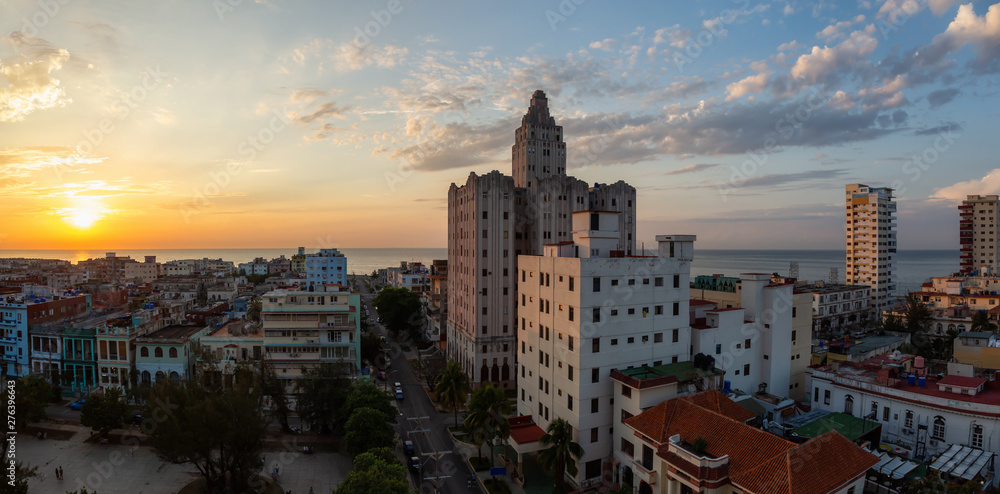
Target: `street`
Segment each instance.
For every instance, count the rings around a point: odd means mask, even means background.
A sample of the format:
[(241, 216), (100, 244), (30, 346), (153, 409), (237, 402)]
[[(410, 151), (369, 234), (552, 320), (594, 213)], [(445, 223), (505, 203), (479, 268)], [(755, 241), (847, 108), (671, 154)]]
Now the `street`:
[[(391, 349), (387, 352), (391, 365), (388, 370), (387, 383), (401, 382), (404, 399), (396, 402), (400, 412), (395, 428), (402, 441), (409, 440), (413, 441), (422, 466), (421, 477), (416, 480), (421, 492), (481, 492), (479, 487), (470, 490), (465, 480), (473, 472), (461, 454), (457, 453), (454, 443), (447, 429), (455, 419), (451, 413), (439, 414), (414, 374), (404, 354), (397, 343), (390, 339)], [(358, 288), (372, 312), (372, 319), (376, 318), (375, 310), (371, 303), (372, 296), (367, 290), (363, 282), (359, 280)], [(372, 330), (383, 336), (387, 336), (387, 330), (379, 324), (372, 324)], [(407, 458), (404, 464), (410, 464)]]

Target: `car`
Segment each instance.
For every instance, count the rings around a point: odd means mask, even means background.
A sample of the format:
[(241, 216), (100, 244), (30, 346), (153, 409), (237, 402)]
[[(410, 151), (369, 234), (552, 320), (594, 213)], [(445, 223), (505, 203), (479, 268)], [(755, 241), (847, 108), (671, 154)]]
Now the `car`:
[(412, 456), (415, 452), (415, 448), (413, 442), (408, 440), (404, 442), (404, 450), (405, 454)]
[(69, 408), (73, 410), (82, 410), (84, 403), (85, 405), (86, 399), (81, 399), (77, 401), (70, 404)]
[(855, 332), (851, 335), (855, 338), (864, 338), (866, 335), (866, 333), (861, 331), (856, 331), (858, 332)]
[(394, 386), (397, 389), (401, 389), (402, 387), (401, 383), (400, 382), (396, 382), (395, 381)]
[(395, 395), (395, 399), (398, 400), (403, 400), (403, 393), (401, 389), (396, 389)]
[(409, 463), (410, 468), (414, 470), (419, 471), (421, 467), (419, 458), (411, 455), (410, 460), (410, 465)]

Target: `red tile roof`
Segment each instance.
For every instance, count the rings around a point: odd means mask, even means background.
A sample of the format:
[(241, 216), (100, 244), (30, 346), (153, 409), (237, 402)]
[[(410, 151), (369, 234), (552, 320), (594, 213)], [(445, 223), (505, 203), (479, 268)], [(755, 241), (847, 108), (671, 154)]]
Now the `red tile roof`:
[(949, 386), (953, 386), (971, 388), (977, 388), (985, 383), (986, 379), (981, 378), (957, 376), (958, 375), (949, 375), (937, 381), (937, 384)]
[(508, 419), (510, 430), (510, 438), (516, 443), (522, 445), (537, 442), (546, 432), (535, 424), (531, 415), (512, 417)]
[(748, 425), (741, 421), (753, 417), (753, 413), (736, 404), (717, 391), (708, 391), (666, 401), (624, 421), (627, 425), (660, 445), (659, 456), (667, 459), (667, 445), (671, 436), (679, 435), (682, 442), (691, 443), (700, 437), (707, 442), (706, 452), (714, 457), (728, 456), (730, 481), (747, 492), (758, 494), (799, 493), (807, 494), (832, 492), (861, 475), (877, 462), (877, 457), (863, 450), (836, 432), (830, 432), (799, 445)]

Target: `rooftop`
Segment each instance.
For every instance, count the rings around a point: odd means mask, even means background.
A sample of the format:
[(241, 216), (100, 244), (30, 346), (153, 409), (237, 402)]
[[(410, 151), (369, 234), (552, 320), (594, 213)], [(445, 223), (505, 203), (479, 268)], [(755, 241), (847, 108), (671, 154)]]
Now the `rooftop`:
[(958, 334), (958, 338), (985, 338), (987, 339), (996, 335), (996, 333), (984, 331), (975, 332), (973, 331), (968, 331), (966, 332), (962, 332)]
[(256, 325), (241, 319), (235, 319), (223, 325), (209, 335), (213, 337), (263, 337), (264, 332), (262, 325)]
[(911, 386), (907, 380), (883, 376), (879, 379), (879, 369), (874, 366), (864, 365), (852, 362), (839, 362), (839, 370), (834, 371), (831, 365), (817, 367), (815, 371), (831, 373), (840, 378), (856, 381), (862, 383), (872, 384), (925, 396), (940, 398), (946, 400), (973, 403), (996, 406), (1000, 403), (1000, 381), (986, 381), (982, 390), (975, 395), (963, 395), (952, 392), (939, 390), (937, 385), (939, 381), (932, 377), (926, 377), (926, 386), (919, 386), (919, 381)]
[(806, 438), (814, 438), (835, 430), (848, 439), (854, 441), (880, 426), (879, 422), (874, 420), (866, 420), (843, 413), (832, 412), (818, 417), (794, 430), (793, 434)]
[(632, 387), (638, 389), (678, 382), (682, 383), (691, 381), (700, 378), (716, 374), (717, 369), (706, 370), (698, 369), (692, 362), (688, 361), (668, 364), (652, 367), (648, 366), (636, 367), (629, 369), (620, 369), (612, 370), (611, 377)]
[(170, 325), (152, 333), (148, 334), (143, 337), (145, 339), (176, 339), (187, 338), (201, 330), (204, 329), (204, 326), (192, 325)]

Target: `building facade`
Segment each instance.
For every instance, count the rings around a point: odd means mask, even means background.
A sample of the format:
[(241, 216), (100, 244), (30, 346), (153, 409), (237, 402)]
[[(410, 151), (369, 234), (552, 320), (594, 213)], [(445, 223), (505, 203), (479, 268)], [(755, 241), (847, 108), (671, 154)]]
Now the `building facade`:
[(896, 203), (893, 199), (893, 190), (889, 188), (877, 188), (862, 184), (848, 184), (846, 188), (846, 243), (847, 263), (846, 284), (851, 285), (866, 285), (871, 287), (871, 306), (879, 316), (896, 292), (896, 276), (893, 271), (893, 260), (897, 251), (896, 232)]
[(961, 272), (968, 274), (996, 274), (1000, 257), (1000, 225), (997, 221), (1000, 210), (1000, 198), (996, 195), (968, 195), (966, 199), (958, 206), (960, 218), (959, 236)]
[(811, 293), (812, 328), (814, 332), (825, 331), (848, 331), (855, 325), (862, 323), (874, 317), (873, 310), (870, 306), (871, 302), (871, 288), (867, 285), (850, 285), (817, 283), (813, 284), (796, 286), (796, 290)]
[(334, 284), (346, 285), (347, 267), (347, 261), (345, 256), (337, 249), (321, 249), (318, 253), (307, 255), (306, 262), (307, 284), (311, 286), (319, 285)]
[(684, 362), (690, 359), (690, 328), (688, 324), (688, 288), (694, 236), (657, 236), (659, 256), (627, 256), (619, 248), (619, 212), (580, 211), (573, 214), (573, 241), (547, 245), (542, 256), (521, 255), (518, 259), (518, 331), (517, 352), (518, 395), (517, 410), (519, 415), (530, 415), (543, 431), (552, 420), (565, 419), (573, 428), (575, 441), (588, 445), (579, 461), (583, 465), (574, 481), (579, 485), (601, 473), (600, 462), (608, 457), (612, 447), (610, 431), (614, 424), (612, 410), (613, 386), (609, 376), (613, 370)]
[(136, 345), (138, 354), (135, 360), (139, 381), (145, 383), (155, 383), (166, 379), (176, 384), (191, 377), (194, 364), (196, 360), (193, 351), (194, 346), (202, 335), (208, 331), (208, 327), (197, 325), (171, 325), (154, 332), (136, 338)]

